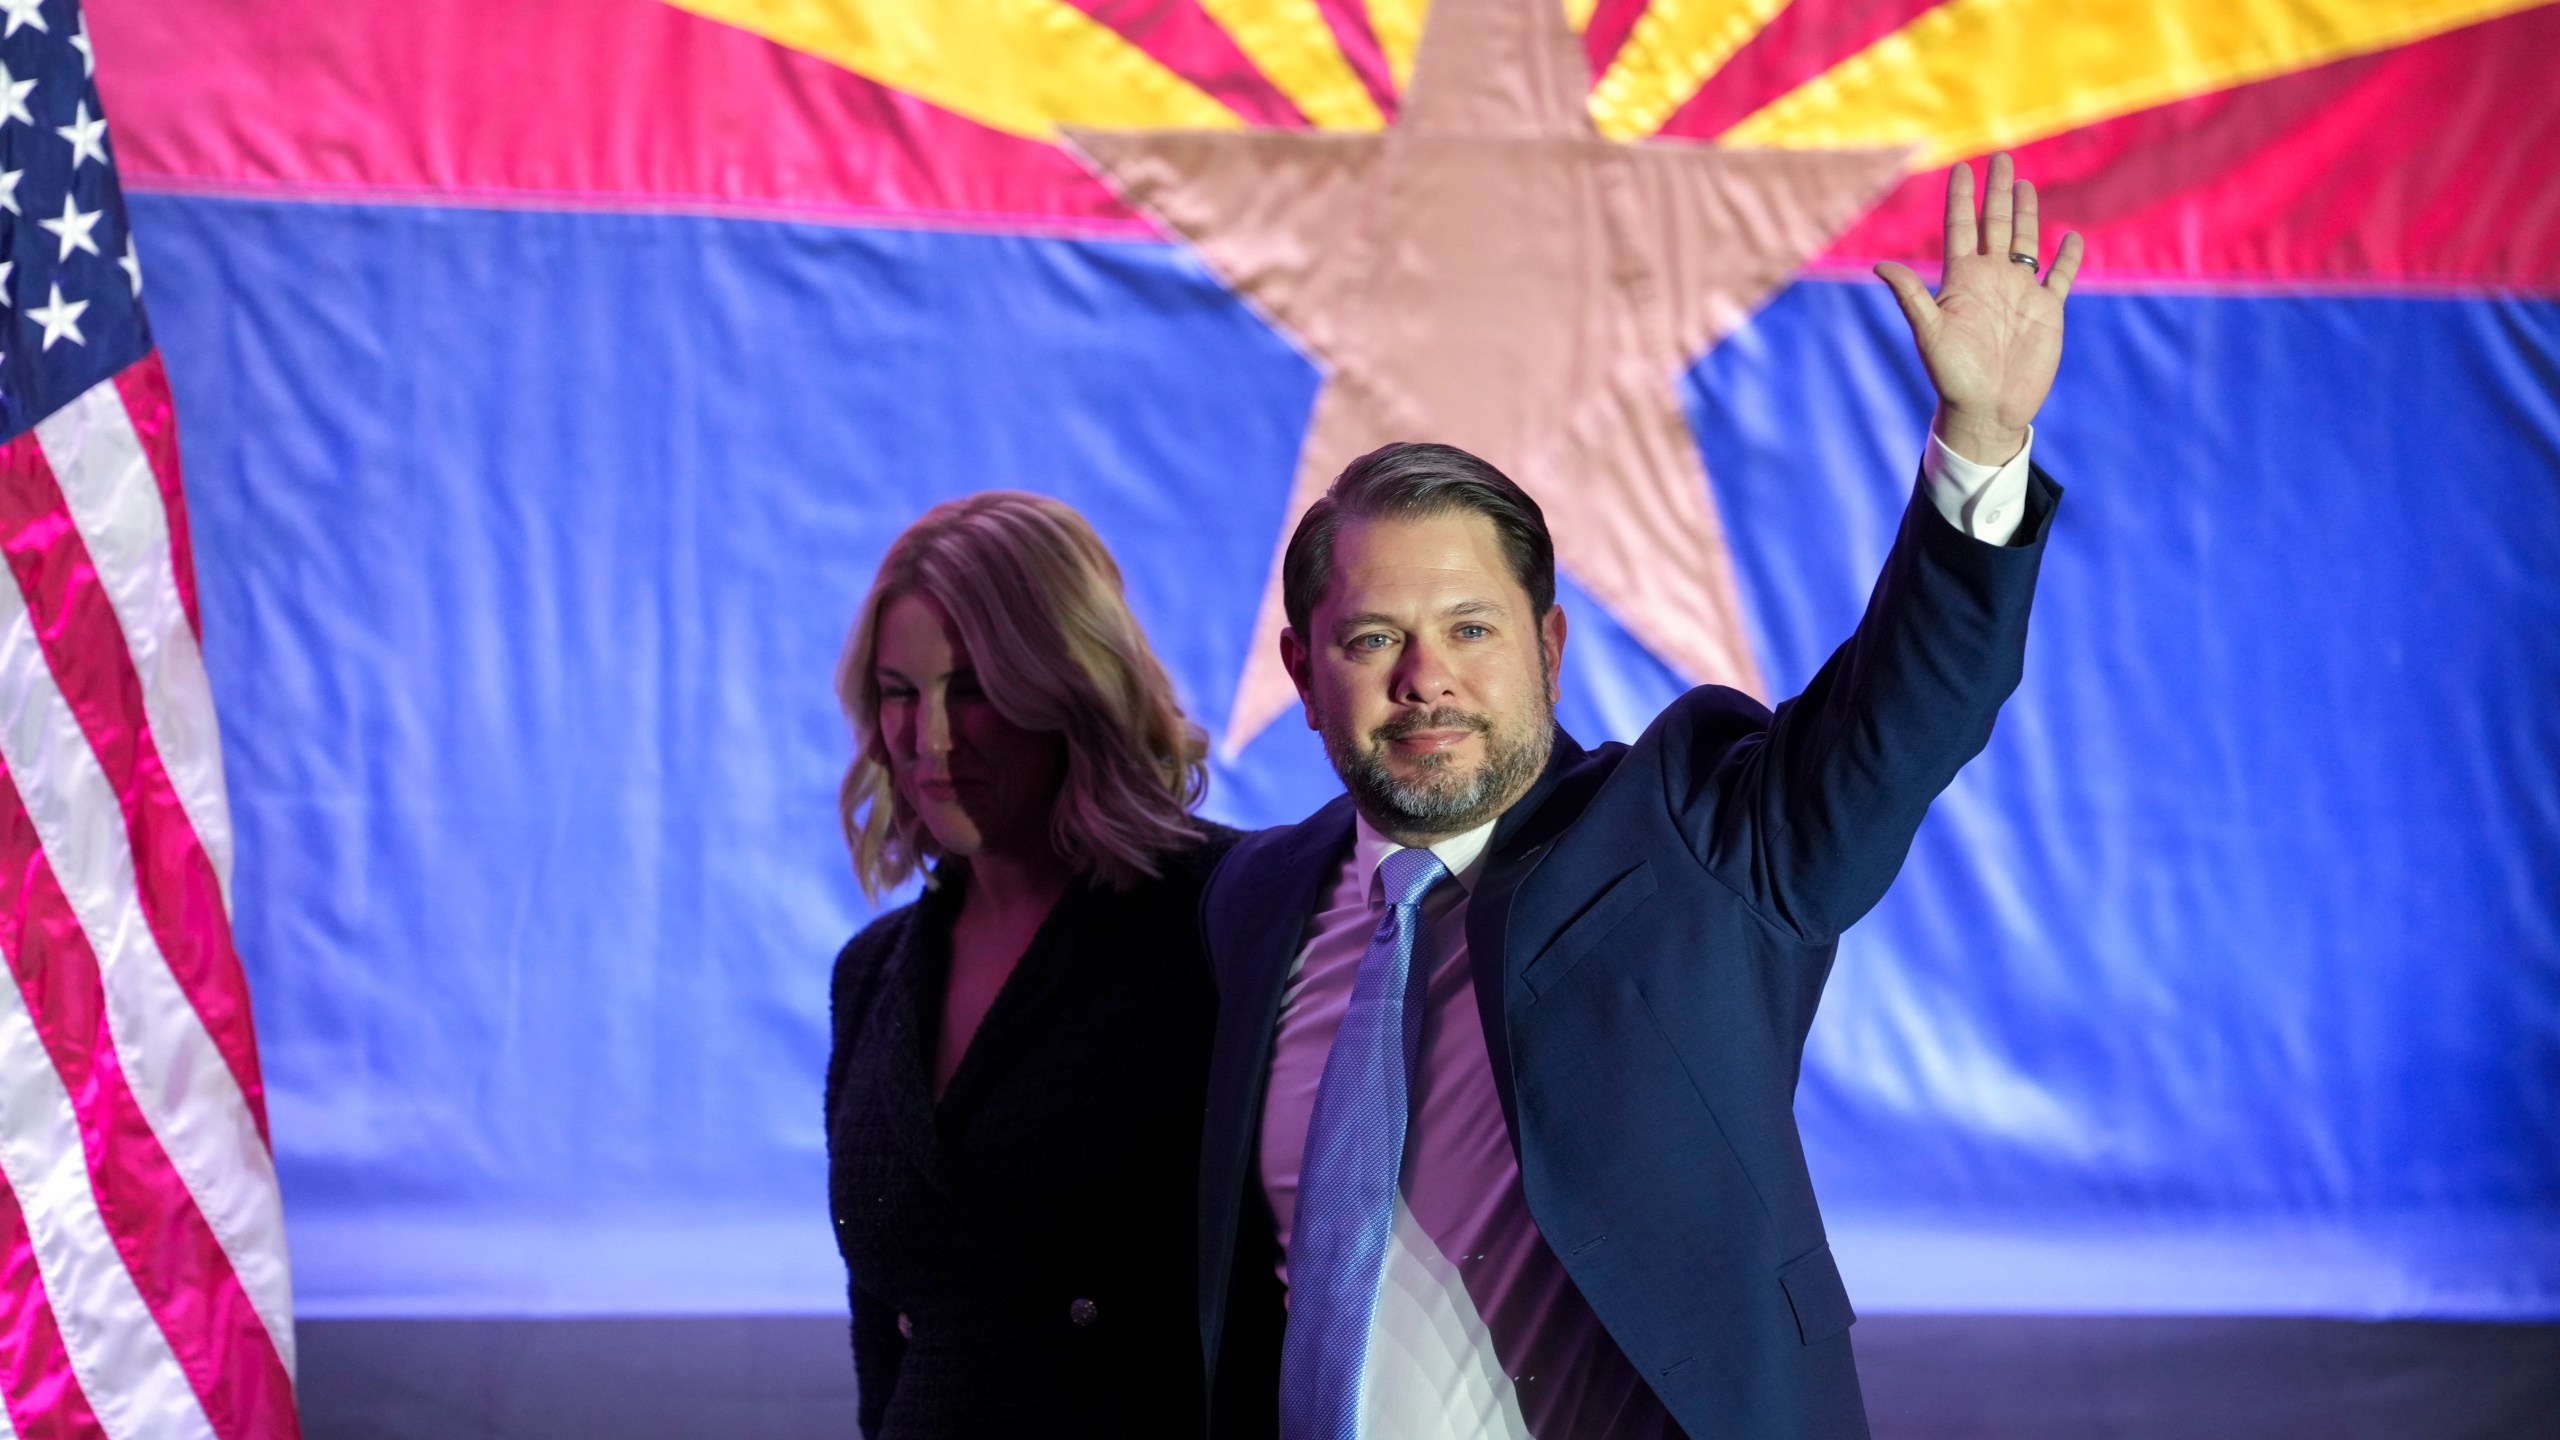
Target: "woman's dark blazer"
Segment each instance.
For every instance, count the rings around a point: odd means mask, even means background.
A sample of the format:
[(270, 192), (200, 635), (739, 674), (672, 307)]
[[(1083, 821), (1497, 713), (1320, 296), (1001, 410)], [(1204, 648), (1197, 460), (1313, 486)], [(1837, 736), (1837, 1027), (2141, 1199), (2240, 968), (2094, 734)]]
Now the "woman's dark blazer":
[(874, 1440), (996, 1435), (1182, 1437), (1204, 1425), (1194, 1271), (1197, 1168), (1215, 998), (1198, 929), (1198, 899), (1207, 875), (1237, 836), (1223, 829), (1167, 860), (1163, 876), (1122, 892), (1078, 884), (1053, 909), (995, 1000), (938, 1103), (928, 1078), (948, 971), (951, 926), (967, 883), (966, 865), (946, 863), (919, 902), (878, 917), (839, 954), (832, 989), (834, 1040), (826, 1096), (832, 1217), (848, 1270), (862, 1430)]

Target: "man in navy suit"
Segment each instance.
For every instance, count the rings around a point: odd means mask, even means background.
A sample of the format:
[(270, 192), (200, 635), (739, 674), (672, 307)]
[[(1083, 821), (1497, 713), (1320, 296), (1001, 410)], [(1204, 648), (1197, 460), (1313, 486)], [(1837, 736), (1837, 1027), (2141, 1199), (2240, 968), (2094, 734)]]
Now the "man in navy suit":
[(1884, 266), (1940, 398), (1919, 483), (1860, 626), (1800, 695), (1770, 711), (1736, 691), (1704, 686), (1679, 698), (1632, 744), (1582, 749), (1551, 719), (1567, 623), (1553, 599), (1553, 553), (1536, 503), (1487, 463), (1447, 446), (1393, 445), (1354, 462), (1304, 518), (1285, 556), (1283, 657), (1348, 793), (1303, 822), (1252, 836), (1222, 864), (1202, 904), (1222, 999), (1202, 1171), (1201, 1282), (1213, 1435), (1322, 1440), (1399, 1437), (1863, 1437), (1867, 1432), (1847, 1331), (1855, 1317), (1828, 1248), (1791, 1111), (1802, 1048), (1841, 932), (1882, 897), (1931, 801), (1981, 747), (2021, 675), (2030, 599), (2059, 490), (2028, 461), (2029, 424), (2054, 378), (2076, 235), (2038, 279), (2034, 197), (1997, 157), (1977, 217), (1965, 166), (1951, 174), (1946, 271), (1935, 299), (1903, 266)]

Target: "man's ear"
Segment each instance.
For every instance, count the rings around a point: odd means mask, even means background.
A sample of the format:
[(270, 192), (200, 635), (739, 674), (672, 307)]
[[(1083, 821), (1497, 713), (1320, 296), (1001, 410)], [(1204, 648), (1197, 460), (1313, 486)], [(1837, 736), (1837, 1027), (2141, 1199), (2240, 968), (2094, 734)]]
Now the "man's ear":
[(1568, 628), (1564, 608), (1559, 602), (1551, 605), (1540, 621), (1541, 650), (1549, 704), (1553, 705), (1560, 700), (1560, 672)]
[(1310, 730), (1321, 730), (1312, 697), (1312, 654), (1302, 643), (1293, 628), (1284, 628), (1278, 639), (1281, 661), (1300, 695), (1305, 722)]

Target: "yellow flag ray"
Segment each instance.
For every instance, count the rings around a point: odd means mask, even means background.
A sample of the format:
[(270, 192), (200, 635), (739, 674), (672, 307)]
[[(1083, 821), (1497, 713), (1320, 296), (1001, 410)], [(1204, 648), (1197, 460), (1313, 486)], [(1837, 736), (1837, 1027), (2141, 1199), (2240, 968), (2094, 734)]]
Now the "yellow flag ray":
[(1429, 0), (1367, 0), (1366, 10), (1372, 32), (1385, 56), (1399, 94), (1409, 85), (1414, 61)]
[(1784, 8), (1788, 0), (1654, 0), (1639, 17), (1591, 95), (1590, 110), (1598, 130), (1609, 139), (1628, 141), (1654, 134), (1706, 79)]
[(1063, 0), (672, 0), (678, 7), (833, 62), (845, 69), (1004, 132), (1051, 141), (1061, 123), (1112, 128), (1235, 128), (1243, 123), (1234, 112), (1118, 34)]
[(2543, 0), (1949, 0), (1756, 112), (1717, 138), (1726, 145), (1813, 148), (1915, 144), (1915, 170), (2028, 142), (2148, 108), (2406, 43), (2529, 7)]
[(1597, 0), (1563, 0), (1563, 7), (1569, 25), (1577, 34), (1585, 30), (1597, 5)]
[(1313, 0), (1200, 0), (1201, 7), (1231, 38), (1257, 69), (1319, 129), (1377, 130), (1385, 120), (1367, 90), (1340, 51), (1327, 21)]

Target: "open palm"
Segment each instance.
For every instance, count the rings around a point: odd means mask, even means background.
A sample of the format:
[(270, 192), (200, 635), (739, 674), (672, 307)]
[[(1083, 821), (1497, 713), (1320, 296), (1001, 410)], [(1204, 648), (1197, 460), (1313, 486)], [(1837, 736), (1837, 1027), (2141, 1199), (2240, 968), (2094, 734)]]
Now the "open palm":
[(2082, 241), (2076, 233), (2066, 235), (2046, 275), (2014, 256), (2038, 257), (2037, 200), (2032, 184), (2012, 181), (2010, 157), (2001, 153), (1990, 160), (1984, 204), (1976, 215), (1970, 165), (1957, 164), (1948, 178), (1943, 279), (1934, 298), (1909, 267), (1889, 261), (1875, 268), (1899, 301), (1940, 402), (1938, 432), (1950, 447), (1971, 458), (1997, 464), (2015, 453), (2052, 384), (2061, 354), (2064, 303), (2082, 257)]

